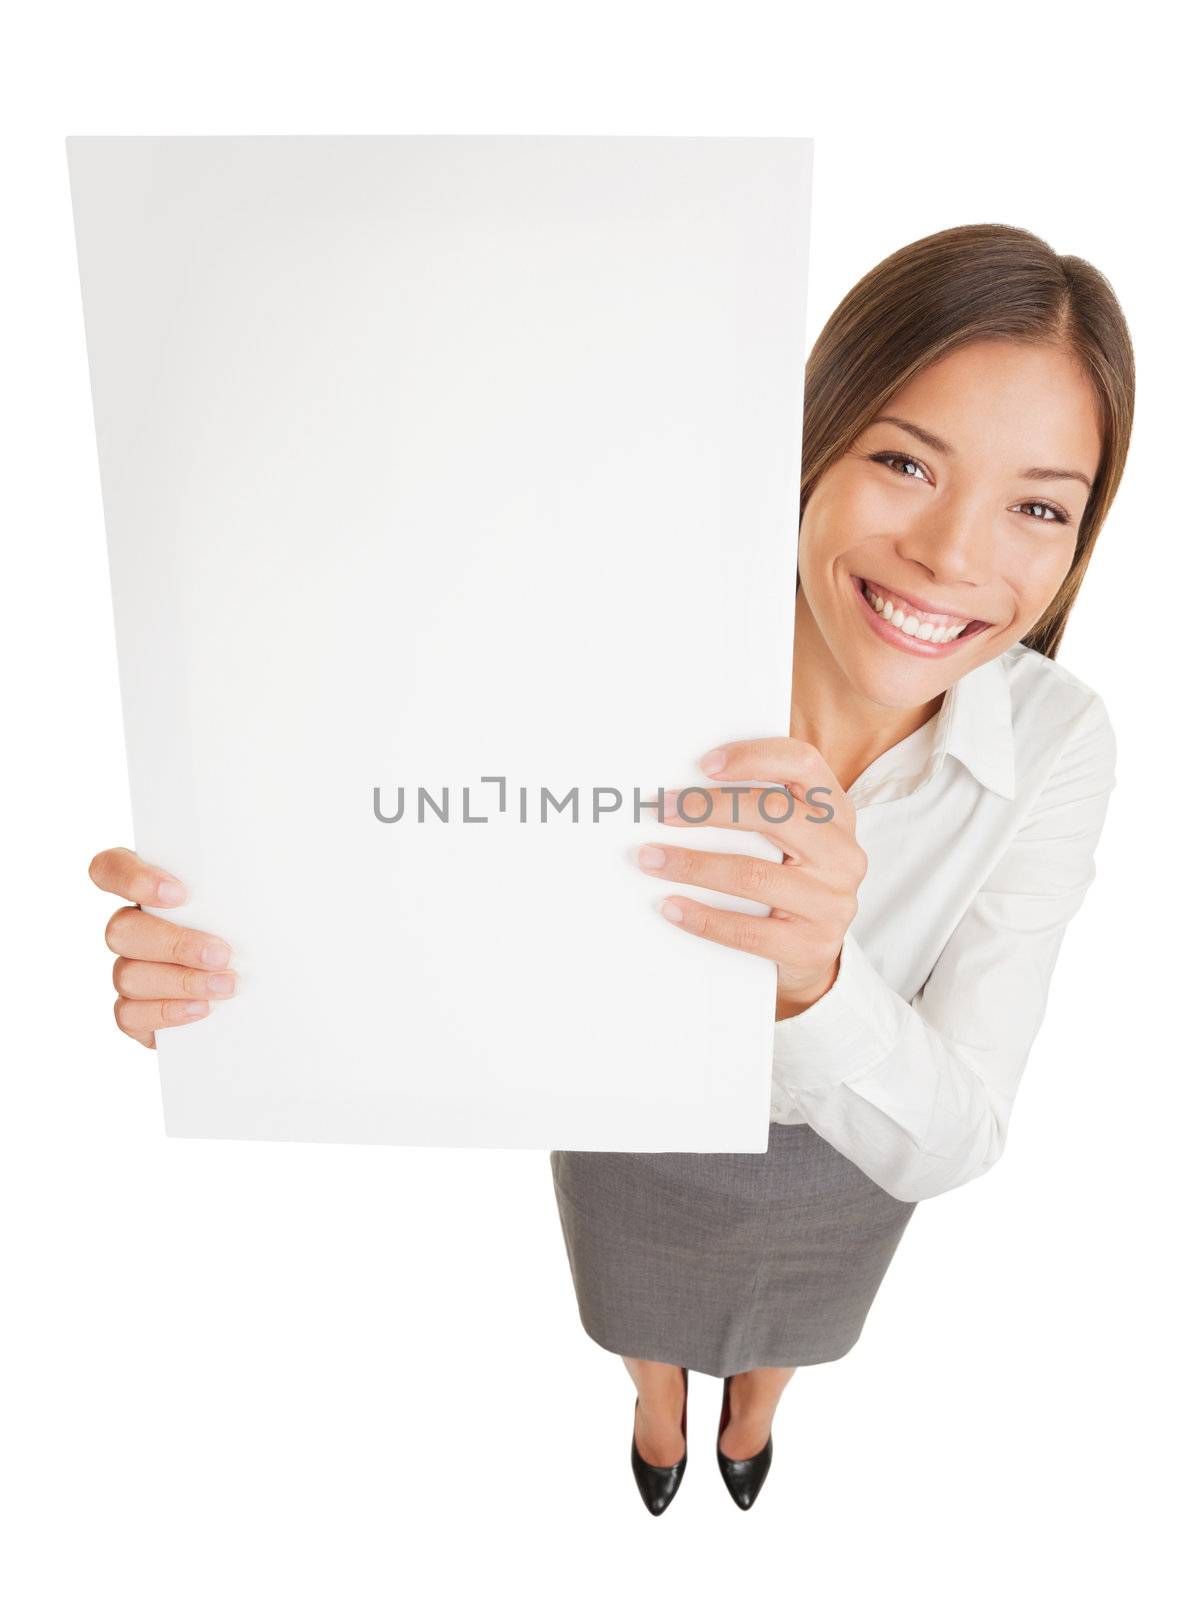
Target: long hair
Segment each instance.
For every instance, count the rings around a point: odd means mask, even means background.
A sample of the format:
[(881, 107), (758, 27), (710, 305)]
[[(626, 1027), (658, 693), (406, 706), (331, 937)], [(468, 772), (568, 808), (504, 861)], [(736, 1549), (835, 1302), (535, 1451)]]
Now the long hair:
[(1135, 380), (1133, 349), (1124, 316), (1109, 281), (1084, 259), (1056, 253), (1034, 233), (999, 223), (955, 227), (918, 239), (884, 259), (851, 289), (830, 317), (813, 347), (806, 368), (800, 515), (824, 469), (842, 457), (896, 391), (934, 361), (971, 341), (997, 338), (1056, 345), (1073, 354), (1092, 382), (1101, 417), (1102, 449), (1099, 467), (1079, 528), (1071, 567), (1057, 593), (1022, 643), (1052, 659), (1124, 469), (1132, 426)]

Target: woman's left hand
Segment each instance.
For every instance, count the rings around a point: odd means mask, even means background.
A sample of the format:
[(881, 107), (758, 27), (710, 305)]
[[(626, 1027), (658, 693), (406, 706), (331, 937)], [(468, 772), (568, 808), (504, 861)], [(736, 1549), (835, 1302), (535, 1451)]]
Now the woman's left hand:
[[(783, 850), (784, 860), (777, 864), (758, 857), (653, 844), (639, 849), (639, 866), (650, 875), (713, 889), (771, 906), (768, 917), (721, 909), (681, 896), (668, 897), (662, 913), (687, 932), (773, 960), (778, 967), (776, 1020), (800, 1013), (826, 993), (836, 979), (844, 937), (858, 910), (858, 891), (867, 870), (867, 856), (855, 839), (855, 810), (817, 748), (789, 737), (727, 743), (701, 758), (700, 768), (717, 780), (718, 787), (693, 786), (666, 794), (662, 821), (673, 826), (719, 826), (759, 833)], [(682, 814), (669, 814), (673, 795), (682, 795)]]

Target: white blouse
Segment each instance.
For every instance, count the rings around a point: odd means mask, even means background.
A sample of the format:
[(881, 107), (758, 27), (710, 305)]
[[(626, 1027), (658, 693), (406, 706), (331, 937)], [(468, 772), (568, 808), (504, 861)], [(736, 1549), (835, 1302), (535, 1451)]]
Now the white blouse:
[(775, 1024), (771, 1121), (808, 1124), (895, 1198), (921, 1201), (982, 1175), (1002, 1154), (1015, 1093), (1046, 1006), (1048, 986), (1066, 925), (1077, 910), (1094, 875), (1093, 856), (1115, 779), (1115, 740), (1101, 697), (1056, 663), (1020, 644), (954, 683), (935, 718), (873, 762), (848, 791), (869, 865), (833, 987), (806, 1011)]

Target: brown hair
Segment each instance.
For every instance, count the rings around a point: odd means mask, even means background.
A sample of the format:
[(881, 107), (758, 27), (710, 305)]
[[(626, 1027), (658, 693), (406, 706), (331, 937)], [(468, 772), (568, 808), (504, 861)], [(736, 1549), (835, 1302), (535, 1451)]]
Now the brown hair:
[(1127, 325), (1110, 283), (1097, 269), (1078, 257), (1058, 255), (1034, 233), (999, 223), (954, 227), (917, 240), (890, 255), (862, 278), (835, 309), (814, 345), (806, 367), (800, 516), (823, 470), (842, 457), (892, 394), (934, 361), (970, 341), (988, 338), (1055, 344), (1071, 352), (1091, 379), (1101, 415), (1102, 447), (1099, 468), (1080, 524), (1072, 564), (1056, 596), (1022, 643), (1051, 658), (1055, 655), (1102, 525), (1120, 483), (1128, 450), (1134, 406), (1134, 357)]

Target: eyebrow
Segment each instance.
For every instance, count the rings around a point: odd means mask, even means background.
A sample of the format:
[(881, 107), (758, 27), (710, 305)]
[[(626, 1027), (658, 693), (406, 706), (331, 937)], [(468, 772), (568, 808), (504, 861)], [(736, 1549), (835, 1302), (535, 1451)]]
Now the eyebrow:
[[(873, 423), (890, 423), (904, 430), (931, 449), (948, 456), (953, 456), (955, 452), (952, 445), (912, 422), (891, 414), (884, 414), (873, 419)], [(1024, 470), (1019, 476), (1029, 481), (1049, 481), (1071, 479), (1079, 481), (1090, 491), (1094, 482), (1082, 472), (1074, 469), (1032, 467)]]

